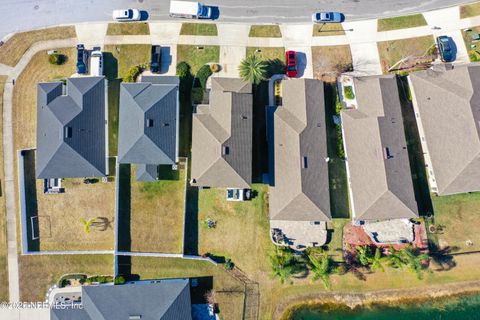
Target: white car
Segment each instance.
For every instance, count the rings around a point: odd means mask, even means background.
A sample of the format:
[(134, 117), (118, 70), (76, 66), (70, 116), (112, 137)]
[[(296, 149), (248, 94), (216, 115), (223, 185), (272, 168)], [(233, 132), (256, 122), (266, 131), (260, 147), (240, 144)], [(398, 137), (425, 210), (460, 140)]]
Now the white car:
[(251, 198), (251, 190), (249, 189), (241, 189), (227, 188), (226, 196), (226, 200), (229, 201), (243, 201), (250, 200)]
[(141, 14), (139, 10), (137, 9), (121, 9), (119, 10), (114, 10), (112, 15), (114, 20), (122, 22), (123, 21), (137, 21), (141, 19)]

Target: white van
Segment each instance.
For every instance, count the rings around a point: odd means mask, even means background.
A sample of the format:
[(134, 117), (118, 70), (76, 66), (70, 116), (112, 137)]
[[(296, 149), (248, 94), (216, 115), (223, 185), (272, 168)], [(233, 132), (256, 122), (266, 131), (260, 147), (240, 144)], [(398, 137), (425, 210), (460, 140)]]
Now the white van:
[(91, 54), (90, 65), (90, 75), (93, 76), (103, 76), (103, 55), (99, 48), (94, 48), (94, 52), (93, 50)]
[(203, 19), (210, 19), (212, 16), (212, 10), (210, 6), (206, 6), (199, 2), (185, 1), (176, 1), (172, 0), (170, 3), (170, 17), (184, 18)]

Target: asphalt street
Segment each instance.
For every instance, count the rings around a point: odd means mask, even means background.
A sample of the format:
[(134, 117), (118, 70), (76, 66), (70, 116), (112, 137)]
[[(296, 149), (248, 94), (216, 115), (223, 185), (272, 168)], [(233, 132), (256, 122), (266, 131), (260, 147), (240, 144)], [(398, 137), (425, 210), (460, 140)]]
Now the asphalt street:
[[(348, 20), (355, 20), (378, 17), (399, 15), (416, 12), (430, 10), (470, 2), (472, 0), (203, 0), (206, 5), (218, 7), (219, 21), (229, 22), (282, 23), (288, 22), (292, 23), (309, 22), (312, 12), (322, 10), (342, 11)], [(93, 21), (106, 21), (111, 20), (111, 14), (114, 9), (125, 8), (136, 8), (147, 11), (149, 15), (149, 20), (164, 20), (171, 19), (168, 15), (170, 0), (10, 0), (0, 0), (0, 11), (2, 15), (0, 22), (0, 39), (12, 32), (24, 31), (36, 28), (62, 24), (68, 24)]]

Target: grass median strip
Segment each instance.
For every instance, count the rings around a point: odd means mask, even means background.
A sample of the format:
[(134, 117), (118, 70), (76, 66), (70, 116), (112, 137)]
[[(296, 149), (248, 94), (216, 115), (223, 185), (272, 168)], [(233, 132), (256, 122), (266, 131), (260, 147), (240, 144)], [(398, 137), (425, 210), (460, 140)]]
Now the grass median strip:
[(279, 26), (277, 25), (252, 25), (250, 29), (249, 36), (250, 37), (270, 37), (274, 38), (275, 37), (282, 37), (281, 31)]
[(11, 66), (15, 66), (19, 61), (25, 52), (35, 43), (41, 41), (53, 40), (60, 39), (75, 38), (76, 36), (75, 28), (72, 26), (67, 27), (60, 27), (50, 28), (26, 32), (16, 33), (3, 44), (0, 48), (0, 63), (2, 63)]
[(377, 31), (385, 31), (410, 28), (416, 27), (423, 26), (427, 25), (427, 22), (422, 14), (415, 14), (411, 15), (380, 19), (378, 20), (377, 25)]
[(460, 19), (472, 17), (480, 15), (480, 2), (476, 2), (478, 3), (474, 3), (466, 5), (460, 6)]
[(217, 36), (218, 34), (217, 28), (216, 24), (206, 23), (183, 23), (180, 31), (180, 35), (189, 35), (210, 36)]
[(150, 31), (148, 23), (143, 22), (140, 22), (136, 23), (110, 23), (108, 24), (107, 35), (149, 35)]
[(313, 26), (313, 30), (312, 35), (315, 36), (328, 36), (345, 35), (345, 32), (341, 23), (325, 23), (323, 24), (314, 24)]

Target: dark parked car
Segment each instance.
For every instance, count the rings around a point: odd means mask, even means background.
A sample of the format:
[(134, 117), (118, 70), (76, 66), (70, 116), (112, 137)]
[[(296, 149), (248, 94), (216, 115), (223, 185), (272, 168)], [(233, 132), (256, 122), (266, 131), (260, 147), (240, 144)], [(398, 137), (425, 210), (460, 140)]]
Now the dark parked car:
[(453, 51), (451, 46), (450, 43), (450, 38), (447, 36), (439, 36), (437, 39), (437, 43), (441, 60), (445, 62), (452, 62), (454, 59)]
[(161, 54), (161, 46), (159, 45), (153, 45), (151, 48), (151, 56), (150, 71), (153, 73), (158, 73), (160, 72)]
[(87, 68), (85, 62), (86, 59), (85, 58), (86, 54), (85, 49), (83, 44), (78, 44), (77, 47), (77, 58), (76, 69), (78, 74), (84, 74), (87, 72)]
[(294, 51), (287, 51), (286, 54), (286, 75), (289, 77), (296, 77), (298, 73), (297, 68), (297, 61), (296, 52)]

